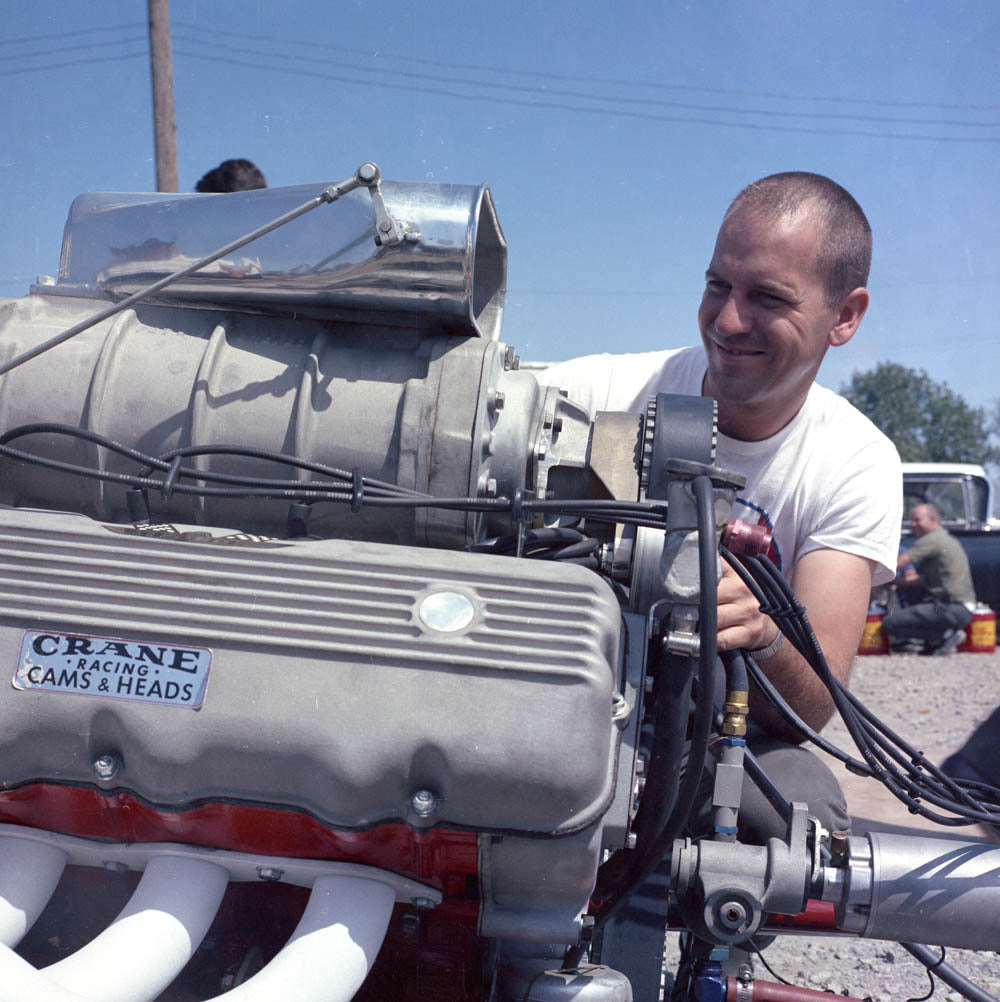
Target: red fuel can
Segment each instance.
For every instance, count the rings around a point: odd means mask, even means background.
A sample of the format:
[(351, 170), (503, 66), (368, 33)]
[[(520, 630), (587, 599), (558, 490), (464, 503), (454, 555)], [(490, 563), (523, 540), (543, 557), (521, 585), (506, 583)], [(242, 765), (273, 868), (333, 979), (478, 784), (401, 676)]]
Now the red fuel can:
[(966, 639), (959, 649), (961, 652), (978, 653), (993, 653), (996, 649), (996, 613), (986, 605), (980, 604), (976, 609), (969, 624), (965, 627)]
[(882, 628), (884, 613), (868, 613), (864, 629), (858, 648), (858, 655), (884, 655), (889, 653), (889, 638)]

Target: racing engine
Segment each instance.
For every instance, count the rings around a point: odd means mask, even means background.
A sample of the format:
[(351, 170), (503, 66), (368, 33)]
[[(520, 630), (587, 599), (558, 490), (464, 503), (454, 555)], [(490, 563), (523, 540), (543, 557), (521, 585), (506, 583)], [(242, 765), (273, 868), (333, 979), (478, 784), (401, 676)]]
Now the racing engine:
[[(753, 531), (727, 522), (741, 478), (715, 466), (713, 401), (660, 395), (643, 415), (590, 413), (525, 370), (501, 337), (507, 247), (487, 188), (383, 181), (372, 163), (341, 183), (204, 196), (86, 194), (71, 206), (57, 281), (40, 279), (25, 298), (0, 305), (0, 640), (11, 682), (0, 694), (0, 999), (269, 999), (532, 1000), (632, 998), (627, 977), (599, 959), (601, 921), (673, 851), (673, 923), (722, 948), (747, 940), (775, 913), (797, 914), (817, 897), (855, 934), (894, 936), (909, 914), (902, 903), (938, 850), (910, 847), (893, 892), (878, 890), (879, 845), (853, 837), (827, 852), (828, 837), (794, 804), (786, 841), (767, 847), (680, 842), (685, 748), (719, 724), (713, 715), (714, 597), (721, 537), (733, 550)], [(957, 897), (945, 919), (926, 919), (923, 940), (944, 925), (966, 946), (995, 939), (1000, 919), (981, 932), (983, 900)], [(996, 854), (968, 850), (951, 871), (973, 879), (997, 865)], [(738, 747), (740, 702), (728, 684), (724, 733)], [(739, 798), (717, 790), (716, 810), (736, 812)]]

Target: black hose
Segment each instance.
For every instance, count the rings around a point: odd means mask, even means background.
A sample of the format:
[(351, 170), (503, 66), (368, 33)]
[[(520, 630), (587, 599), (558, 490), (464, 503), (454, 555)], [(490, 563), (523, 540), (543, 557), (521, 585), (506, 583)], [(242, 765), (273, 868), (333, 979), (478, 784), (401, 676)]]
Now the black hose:
[(623, 907), (631, 895), (657, 868), (672, 849), (673, 843), (683, 830), (695, 803), (707, 759), (714, 715), (713, 699), (717, 666), (717, 587), (710, 587), (718, 580), (713, 488), (709, 477), (701, 475), (694, 478), (693, 486), (698, 522), (699, 571), (701, 586), (699, 592), (699, 621), (698, 690), (691, 727), (687, 761), (674, 805), (662, 828), (650, 845), (637, 847), (637, 857), (618, 884), (598, 907), (594, 925), (600, 928)]
[(972, 982), (944, 960), (943, 955), (939, 959), (930, 948), (924, 945), (904, 942), (899, 944), (926, 967), (929, 973), (937, 977), (972, 1002), (998, 1002), (997, 998)]
[(728, 691), (746, 692), (749, 687), (747, 662), (743, 655), (743, 651), (737, 650), (722, 652), (720, 656), (726, 671), (726, 686)]

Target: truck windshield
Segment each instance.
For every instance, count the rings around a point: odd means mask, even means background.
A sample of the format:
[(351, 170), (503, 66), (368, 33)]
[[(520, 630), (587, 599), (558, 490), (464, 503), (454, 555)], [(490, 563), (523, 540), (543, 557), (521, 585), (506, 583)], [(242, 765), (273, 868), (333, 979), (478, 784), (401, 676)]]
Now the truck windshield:
[(971, 477), (950, 480), (929, 478), (925, 480), (916, 480), (907, 475), (904, 485), (904, 509), (907, 521), (914, 506), (921, 503), (932, 503), (939, 509), (943, 524), (965, 526), (971, 521), (985, 522), (987, 518), (988, 485), (979, 478)]

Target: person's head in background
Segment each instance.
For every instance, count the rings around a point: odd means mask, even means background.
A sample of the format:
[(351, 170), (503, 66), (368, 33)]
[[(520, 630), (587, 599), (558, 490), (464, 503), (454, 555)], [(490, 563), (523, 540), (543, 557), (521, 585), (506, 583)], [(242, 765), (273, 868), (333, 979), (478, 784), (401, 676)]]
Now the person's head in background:
[(224, 161), (218, 166), (209, 171), (198, 181), (195, 190), (200, 193), (223, 193), (266, 188), (267, 182), (260, 170), (248, 159), (230, 159)]

